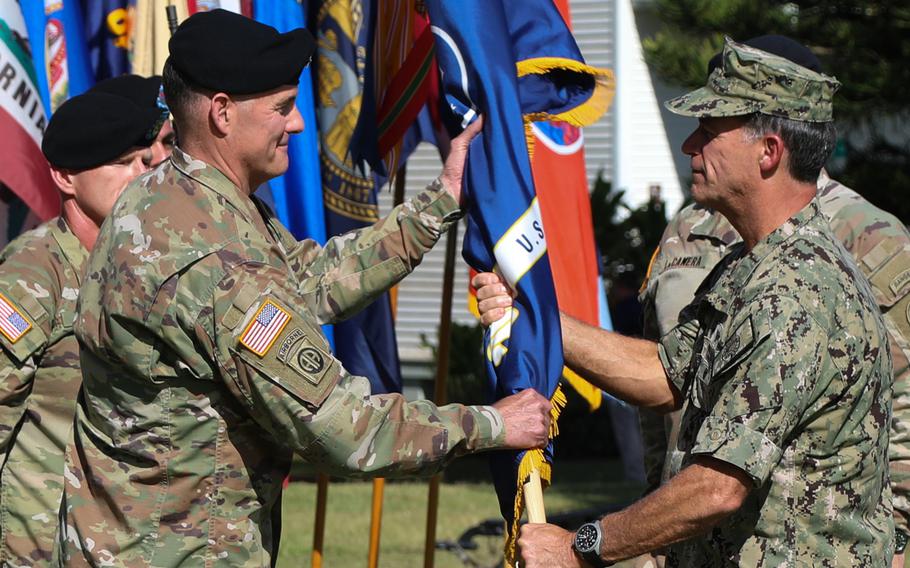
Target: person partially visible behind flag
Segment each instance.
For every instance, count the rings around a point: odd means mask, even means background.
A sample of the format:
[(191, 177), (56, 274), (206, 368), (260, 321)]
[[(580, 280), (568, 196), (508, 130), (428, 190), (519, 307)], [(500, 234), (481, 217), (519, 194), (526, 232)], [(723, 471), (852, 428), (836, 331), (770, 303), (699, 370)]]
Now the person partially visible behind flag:
[(1, 191), (4, 213), (2, 222), (5, 230), (0, 235), (0, 244), (4, 244), (22, 230), (35, 225), (35, 221), (49, 219), (60, 213), (60, 200), (40, 148), (40, 144), (46, 124), (46, 115), (39, 91), (24, 19), (18, 3), (11, 0), (1, 0), (0, 5), (0, 61), (4, 62), (7, 87), (0, 90), (0, 185), (10, 191)]
[[(565, 398), (557, 388), (563, 365), (558, 309), (539, 204), (536, 197), (529, 155), (533, 142), (530, 121), (557, 119), (579, 127), (594, 121), (606, 111), (611, 93), (609, 72), (587, 66), (552, 0), (464, 0), (458, 3), (428, 0), (427, 5), (433, 27), (446, 102), (464, 128), (483, 113), (485, 122), (482, 135), (473, 142), (464, 179), (468, 202), (468, 225), (463, 255), (474, 269), (499, 272), (517, 293), (513, 308), (485, 334), (485, 349), (493, 399), (533, 387), (553, 401), (555, 418)], [(507, 562), (514, 558), (514, 538), (522, 511), (522, 485), (532, 470), (538, 469), (544, 482), (549, 482), (552, 445), (547, 450), (494, 456), (493, 471), (502, 513), (510, 529), (506, 549)]]

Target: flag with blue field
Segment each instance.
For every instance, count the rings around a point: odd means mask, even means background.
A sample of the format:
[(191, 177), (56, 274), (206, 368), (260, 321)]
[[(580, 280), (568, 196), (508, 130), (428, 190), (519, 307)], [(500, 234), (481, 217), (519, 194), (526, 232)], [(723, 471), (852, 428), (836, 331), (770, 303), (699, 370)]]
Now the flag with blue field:
[[(481, 113), (484, 117), (484, 130), (471, 144), (463, 183), (468, 207), (463, 257), (477, 271), (498, 271), (517, 293), (511, 312), (487, 329), (485, 344), (491, 401), (533, 387), (553, 401), (555, 419), (565, 399), (558, 387), (563, 365), (558, 306), (547, 251), (547, 242), (531, 169), (530, 153), (533, 149), (532, 120), (559, 120), (581, 127), (598, 119), (609, 105), (609, 72), (586, 66), (573, 38), (552, 0), (427, 0), (427, 5), (436, 41), (436, 55), (443, 80), (444, 100), (463, 129)], [(502, 513), (513, 537), (507, 543), (507, 560), (514, 558), (514, 538), (523, 508), (522, 484), (534, 469), (549, 482), (552, 443), (545, 451), (499, 452), (492, 457), (493, 474)]]

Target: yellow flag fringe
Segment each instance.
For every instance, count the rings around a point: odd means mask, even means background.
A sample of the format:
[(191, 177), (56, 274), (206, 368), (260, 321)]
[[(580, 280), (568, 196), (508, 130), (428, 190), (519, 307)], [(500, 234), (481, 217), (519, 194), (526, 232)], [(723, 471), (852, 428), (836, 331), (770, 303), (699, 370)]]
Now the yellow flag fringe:
[(583, 127), (594, 123), (603, 116), (611, 104), (615, 94), (615, 80), (611, 70), (590, 66), (571, 59), (556, 57), (542, 57), (519, 61), (516, 65), (518, 78), (531, 74), (542, 74), (557, 70), (564, 70), (592, 76), (595, 82), (591, 95), (586, 101), (564, 112), (555, 114), (546, 112), (529, 113), (524, 115), (525, 131), (529, 153), (529, 157), (533, 158), (535, 140), (529, 123), (540, 121), (561, 121), (577, 127)]
[[(506, 539), (504, 547), (505, 566), (509, 567), (514, 566), (517, 556), (517, 537), (521, 518), (524, 512), (524, 485), (533, 470), (537, 470), (540, 474), (542, 484), (544, 489), (549, 486), (552, 478), (552, 466), (545, 460), (543, 450), (539, 449), (527, 450), (519, 465), (512, 527), (506, 526)], [(562, 389), (561, 385), (558, 385), (551, 398), (551, 407), (550, 412), (551, 420), (549, 437), (550, 441), (558, 435), (558, 419), (567, 402), (565, 394)]]

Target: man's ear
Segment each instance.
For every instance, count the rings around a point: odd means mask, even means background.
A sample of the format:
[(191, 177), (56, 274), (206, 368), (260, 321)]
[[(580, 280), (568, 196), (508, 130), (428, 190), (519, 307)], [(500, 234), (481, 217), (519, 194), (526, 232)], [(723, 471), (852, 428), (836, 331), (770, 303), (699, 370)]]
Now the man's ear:
[(762, 146), (759, 167), (764, 178), (774, 173), (781, 164), (784, 158), (785, 148), (784, 142), (779, 134), (767, 134), (762, 137)]
[(62, 193), (69, 196), (74, 196), (75, 192), (73, 181), (73, 172), (68, 170), (61, 169), (51, 166), (50, 169), (51, 177)]
[(219, 92), (213, 95), (209, 100), (209, 118), (212, 125), (216, 132), (222, 136), (227, 135), (235, 120), (236, 112), (236, 104), (227, 93)]

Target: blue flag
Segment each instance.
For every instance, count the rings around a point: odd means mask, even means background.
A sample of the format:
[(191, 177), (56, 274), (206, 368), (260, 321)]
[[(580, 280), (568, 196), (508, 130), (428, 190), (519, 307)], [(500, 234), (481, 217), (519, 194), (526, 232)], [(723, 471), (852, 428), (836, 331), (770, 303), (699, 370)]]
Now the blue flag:
[[(315, 24), (318, 43), (316, 92), (317, 112), (320, 134), (320, 161), (326, 217), (326, 235), (335, 235), (366, 226), (378, 220), (377, 179), (367, 167), (355, 165), (350, 152), (351, 141), (363, 106), (363, 88), (367, 48), (371, 45), (374, 2), (368, 0), (350, 0), (349, 6), (327, 1), (310, 12), (317, 14)], [(373, 393), (401, 392), (401, 379), (397, 345), (389, 295), (384, 294), (355, 316), (334, 326), (335, 353), (349, 372), (366, 377), (370, 380)]]
[[(280, 219), (298, 239), (311, 238), (323, 244), (326, 239), (325, 220), (319, 164), (318, 142), (311, 69), (308, 65), (300, 76), (297, 105), (305, 123), (304, 132), (291, 137), (288, 150), (290, 163), (288, 171), (284, 175), (269, 181), (277, 213)], [(306, 6), (297, 0), (276, 0), (272, 2), (254, 2), (254, 19), (274, 27), (282, 33), (306, 26)]]
[(33, 0), (20, 3), (29, 36), (37, 78), (37, 85), (48, 116), (61, 104), (70, 97), (83, 93), (95, 83), (88, 54), (83, 15), (78, 0)]
[[(469, 206), (463, 256), (477, 271), (497, 270), (517, 293), (512, 311), (486, 331), (485, 347), (492, 399), (497, 399), (533, 387), (554, 402), (554, 419), (565, 400), (558, 387), (563, 365), (558, 308), (547, 253), (547, 245), (534, 186), (529, 155), (529, 120), (561, 120), (580, 127), (602, 116), (609, 102), (608, 72), (586, 66), (573, 39), (552, 0), (427, 0), (446, 102), (464, 128), (481, 113), (485, 120), (482, 133), (471, 143), (463, 184)], [(492, 457), (493, 474), (503, 516), (511, 530), (512, 540), (507, 542), (507, 560), (514, 558), (514, 538), (523, 506), (522, 485), (532, 470), (537, 469), (545, 482), (549, 481), (552, 444), (545, 451), (499, 452)]]
[(130, 23), (128, 12), (129, 0), (82, 0), (86, 27), (85, 32), (92, 71), (95, 81), (101, 80), (129, 73), (130, 69), (129, 59)]

